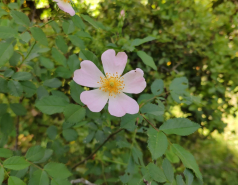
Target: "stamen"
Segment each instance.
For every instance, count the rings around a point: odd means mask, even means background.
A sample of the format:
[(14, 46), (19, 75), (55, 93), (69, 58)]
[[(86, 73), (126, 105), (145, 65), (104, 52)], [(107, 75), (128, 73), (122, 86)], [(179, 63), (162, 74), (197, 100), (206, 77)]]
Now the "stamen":
[(109, 73), (106, 73), (106, 77), (100, 77), (100, 81), (101, 87), (99, 89), (105, 92), (109, 92), (109, 96), (112, 97), (116, 97), (116, 95), (121, 93), (124, 88), (125, 85), (123, 80), (121, 80), (121, 77), (117, 75)]

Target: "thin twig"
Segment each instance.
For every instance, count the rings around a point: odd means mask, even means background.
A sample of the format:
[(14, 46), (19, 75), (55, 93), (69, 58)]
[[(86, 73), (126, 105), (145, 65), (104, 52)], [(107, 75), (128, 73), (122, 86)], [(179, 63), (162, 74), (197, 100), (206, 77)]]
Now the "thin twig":
[(159, 132), (159, 128), (158, 130), (149, 120), (147, 120), (143, 114), (140, 114), (152, 127)]
[(80, 162), (76, 164), (71, 168), (74, 169), (78, 166), (82, 164), (86, 161), (93, 157), (95, 153), (97, 153), (98, 150), (108, 141), (109, 141), (109, 139), (121, 131), (125, 129), (123, 128), (121, 129), (120, 129), (113, 133), (109, 135), (105, 141), (92, 153), (90, 155)]
[(85, 185), (97, 185), (95, 184), (94, 184), (83, 178), (78, 179), (72, 180), (71, 179), (71, 184), (74, 184), (81, 183)]
[(0, 70), (0, 72), (5, 72), (5, 70)]

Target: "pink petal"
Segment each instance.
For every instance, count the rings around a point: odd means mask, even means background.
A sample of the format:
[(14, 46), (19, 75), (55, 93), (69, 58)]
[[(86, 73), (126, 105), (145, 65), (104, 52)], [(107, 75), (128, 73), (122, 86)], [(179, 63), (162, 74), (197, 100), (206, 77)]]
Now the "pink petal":
[(121, 75), (123, 72), (127, 62), (127, 58), (128, 58), (125, 52), (120, 52), (116, 55), (115, 51), (113, 49), (109, 49), (102, 54), (101, 59), (103, 64), (104, 72), (107, 73), (116, 74), (117, 71), (118, 75)]
[(122, 94), (118, 94), (116, 97), (110, 96), (109, 99), (109, 104), (108, 109), (110, 114), (117, 117), (121, 117), (125, 115), (126, 113), (131, 114), (135, 114), (139, 112), (139, 106), (137, 102), (135, 100), (123, 93), (120, 93)]
[(92, 87), (100, 87), (100, 84), (96, 82), (98, 82), (100, 81), (100, 77), (104, 77), (104, 75), (102, 73), (93, 62), (87, 60), (83, 60), (85, 61), (82, 61), (80, 65), (81, 65), (81, 69), (76, 70), (74, 73), (74, 75), (73, 80), (78, 84), (83, 86)]
[(58, 3), (57, 4), (61, 10), (65, 11), (65, 12), (70, 14), (72, 16), (76, 15), (75, 14), (75, 12), (70, 3), (65, 2), (61, 1), (54, 0)]
[(107, 102), (109, 97), (109, 93), (98, 89), (94, 89), (96, 90), (85, 91), (81, 93), (80, 98), (83, 103), (93, 112), (100, 112), (103, 108)]
[(124, 86), (123, 92), (129, 93), (133, 93), (136, 94), (140, 93), (144, 90), (146, 86), (146, 82), (143, 76), (144, 75), (143, 71), (139, 68), (136, 68), (136, 70), (132, 70), (127, 73), (124, 75), (123, 75), (125, 87)]

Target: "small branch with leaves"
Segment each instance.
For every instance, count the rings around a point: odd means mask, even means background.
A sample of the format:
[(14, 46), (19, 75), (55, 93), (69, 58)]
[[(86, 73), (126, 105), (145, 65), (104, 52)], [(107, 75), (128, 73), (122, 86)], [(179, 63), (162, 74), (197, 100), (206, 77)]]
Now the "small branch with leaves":
[(96, 154), (98, 150), (100, 150), (101, 147), (107, 143), (110, 139), (111, 138), (118, 133), (123, 130), (125, 129), (120, 129), (115, 132), (109, 135), (105, 141), (92, 153), (90, 155), (80, 162), (76, 164), (71, 168), (74, 169), (78, 166), (82, 164), (93, 157), (94, 155), (95, 154)]

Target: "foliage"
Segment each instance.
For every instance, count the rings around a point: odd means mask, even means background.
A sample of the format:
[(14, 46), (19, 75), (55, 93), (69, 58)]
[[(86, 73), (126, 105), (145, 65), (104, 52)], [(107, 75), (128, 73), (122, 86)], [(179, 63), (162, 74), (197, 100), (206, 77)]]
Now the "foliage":
[[(203, 184), (203, 178), (193, 154), (181, 144), (194, 136), (188, 136), (202, 129), (208, 132), (207, 136), (215, 130), (222, 133), (226, 125), (221, 119), (223, 114), (236, 111), (230, 102), (229, 92), (235, 89), (237, 82), (237, 73), (232, 69), (236, 67), (237, 47), (236, 31), (237, 17), (235, 4), (231, 1), (203, 3), (199, 1), (171, 1), (157, 1), (117, 0), (100, 2), (100, 14), (93, 17), (89, 5), (75, 2), (74, 7), (78, 13), (72, 17), (57, 8), (52, 1), (49, 5), (49, 19), (40, 20), (40, 14), (46, 10), (31, 9), (31, 3), (19, 0), (8, 4), (5, 0), (0, 3), (0, 145), (0, 183), (12, 185), (36, 184), (43, 185), (65, 185), (73, 183), (75, 179), (87, 179), (95, 184), (125, 184), (132, 185), (139, 184), (192, 185)], [(114, 117), (109, 114), (106, 107), (99, 113), (90, 112), (80, 99), (80, 94), (89, 88), (79, 86), (72, 79), (74, 71), (79, 68), (81, 60), (90, 60), (102, 69), (99, 57), (108, 48), (118, 51), (125, 51), (128, 55), (128, 62), (125, 71), (135, 68), (140, 68), (144, 70), (147, 88), (141, 95), (132, 95), (140, 105), (140, 113), (133, 115), (128, 114), (121, 118)], [(177, 105), (186, 116), (178, 117), (171, 109)], [(125, 15), (120, 15), (121, 10), (126, 11)], [(205, 175), (204, 182), (210, 178)]]

